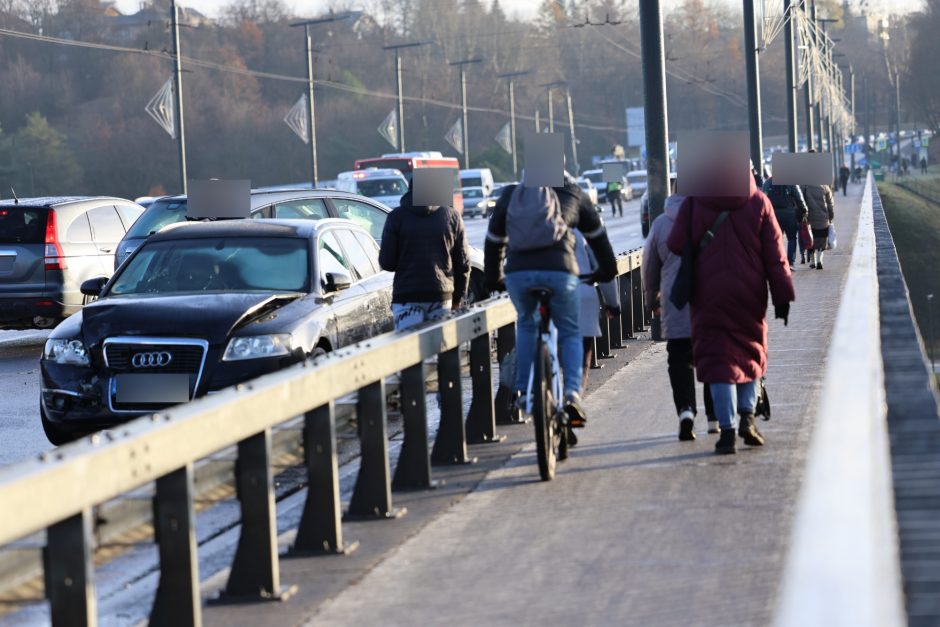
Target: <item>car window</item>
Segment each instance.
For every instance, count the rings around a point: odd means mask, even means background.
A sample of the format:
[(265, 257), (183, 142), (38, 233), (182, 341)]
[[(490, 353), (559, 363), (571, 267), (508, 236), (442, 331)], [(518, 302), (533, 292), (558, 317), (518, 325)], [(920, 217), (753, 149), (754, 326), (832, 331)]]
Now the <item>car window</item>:
[(366, 234), (360, 231), (353, 231), (354, 235), (359, 241), (369, 258), (376, 272), (382, 271), (378, 260), (379, 246), (373, 238)]
[(309, 270), (307, 240), (301, 238), (243, 237), (169, 240), (145, 243), (140, 251), (122, 266), (107, 296), (117, 296), (137, 294), (163, 294), (203, 292), (250, 291), (307, 291)]
[(358, 193), (368, 197), (387, 196), (403, 196), (408, 190), (407, 181), (402, 177), (395, 177), (393, 178), (386, 178), (366, 179), (358, 181)]
[(348, 261), (358, 275), (360, 279), (364, 279), (375, 274), (375, 270), (367, 253), (356, 238), (352, 231), (345, 229), (337, 229), (335, 232), (345, 252), (348, 256)]
[(114, 205), (119, 214), (123, 223), (125, 230), (129, 229), (136, 221), (144, 211), (142, 207), (134, 205)]
[(87, 215), (91, 223), (94, 240), (99, 243), (116, 243), (122, 240), (125, 234), (125, 229), (120, 217), (116, 210), (113, 206), (101, 206), (90, 210)]
[(274, 218), (289, 219), (323, 219), (328, 217), (328, 213), (324, 201), (319, 198), (306, 199), (289, 201), (278, 203), (274, 206)]
[(331, 272), (336, 273), (341, 273), (351, 276), (352, 274), (349, 265), (335, 236), (333, 231), (328, 231), (320, 236), (318, 244), (318, 267), (321, 284), (324, 288), (326, 285), (326, 274)]
[(368, 232), (374, 239), (381, 239), (382, 233), (387, 215), (385, 211), (371, 205), (356, 200), (343, 198), (334, 198), (333, 202), (340, 218), (348, 219)]
[(92, 236), (91, 229), (88, 217), (86, 213), (82, 213), (75, 219), (69, 227), (65, 236), (66, 241), (73, 243), (87, 243), (92, 241)]
[(185, 221), (187, 208), (186, 200), (163, 199), (154, 201), (134, 223), (128, 230), (128, 238), (145, 238), (170, 224)]
[(463, 198), (468, 199), (478, 199), (483, 198), (483, 189), (466, 189), (462, 191)]
[(40, 244), (44, 242), (47, 218), (47, 209), (35, 208), (2, 207), (0, 211), (0, 244)]

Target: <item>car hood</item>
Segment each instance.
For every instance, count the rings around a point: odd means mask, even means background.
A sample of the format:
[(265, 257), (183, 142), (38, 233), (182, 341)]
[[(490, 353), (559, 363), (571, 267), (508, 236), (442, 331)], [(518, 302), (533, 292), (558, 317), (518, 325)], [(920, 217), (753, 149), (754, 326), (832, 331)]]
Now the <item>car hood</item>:
[(106, 338), (116, 336), (179, 336), (204, 338), (211, 344), (222, 344), (235, 328), (263, 312), (270, 311), (299, 298), (300, 294), (244, 293), (213, 293), (169, 296), (112, 297), (99, 300), (84, 307), (82, 313), (82, 332), (87, 346), (99, 345)]

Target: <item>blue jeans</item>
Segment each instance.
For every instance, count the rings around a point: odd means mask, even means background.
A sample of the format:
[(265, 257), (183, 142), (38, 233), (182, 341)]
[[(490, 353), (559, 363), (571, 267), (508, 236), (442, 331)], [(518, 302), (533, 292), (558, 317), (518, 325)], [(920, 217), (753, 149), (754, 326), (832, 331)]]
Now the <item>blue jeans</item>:
[(753, 413), (757, 399), (757, 389), (756, 380), (746, 383), (738, 384), (712, 383), (708, 384), (711, 392), (713, 407), (721, 429), (733, 429), (735, 425), (735, 416), (739, 413)]
[(582, 376), (583, 347), (579, 324), (578, 280), (575, 275), (558, 271), (525, 270), (506, 274), (505, 282), (508, 292), (517, 312), (516, 336), (517, 373), (515, 391), (527, 390), (529, 376), (533, 361), (537, 332), (538, 301), (528, 290), (535, 287), (550, 288), (553, 293), (550, 303), (551, 318), (558, 332), (559, 356), (563, 378), (563, 392), (580, 392)]
[(787, 239), (787, 260), (792, 267), (795, 263), (799, 227), (795, 211), (779, 211), (776, 215), (780, 227)]

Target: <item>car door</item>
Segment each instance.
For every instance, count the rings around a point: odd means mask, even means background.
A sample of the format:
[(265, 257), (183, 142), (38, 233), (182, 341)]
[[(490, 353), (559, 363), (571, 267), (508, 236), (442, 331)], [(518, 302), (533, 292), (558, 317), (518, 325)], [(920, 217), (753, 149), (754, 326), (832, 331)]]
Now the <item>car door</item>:
[(96, 258), (99, 269), (100, 276), (110, 276), (114, 269), (114, 255), (118, 245), (124, 237), (126, 229), (119, 213), (113, 205), (103, 205), (90, 209), (87, 214), (91, 227), (93, 241), (96, 247)]
[(348, 219), (368, 232), (376, 241), (381, 242), (382, 234), (388, 213), (387, 211), (374, 205), (356, 199), (341, 197), (334, 197), (330, 199), (336, 213), (336, 217)]
[[(88, 211), (80, 210), (72, 215), (72, 220), (67, 225), (63, 219), (59, 232), (61, 242), (66, 258), (67, 269), (63, 274), (63, 300), (69, 313), (82, 305), (87, 301), (80, 291), (81, 283), (88, 279), (105, 276), (101, 271), (98, 247), (94, 241)], [(58, 214), (66, 215), (66, 211), (59, 211)], [(109, 262), (113, 259), (109, 255)]]
[[(317, 266), (316, 270), (320, 283), (320, 288), (327, 306), (331, 308), (332, 314), (330, 323), (332, 334), (330, 338), (333, 348), (349, 345), (365, 338), (363, 327), (366, 323), (362, 320), (365, 310), (365, 290), (357, 278), (335, 234), (335, 228), (321, 232), (317, 239)], [(331, 272), (340, 272), (350, 277), (352, 284), (345, 290), (328, 292), (326, 275)]]
[(365, 337), (372, 337), (388, 330), (387, 322), (390, 318), (390, 274), (380, 271), (376, 262), (377, 253), (370, 254), (357, 235), (368, 239), (372, 242), (369, 247), (374, 251), (375, 247), (374, 241), (365, 233), (357, 230), (338, 228), (336, 234), (364, 290), (362, 322), (368, 326), (359, 331)]

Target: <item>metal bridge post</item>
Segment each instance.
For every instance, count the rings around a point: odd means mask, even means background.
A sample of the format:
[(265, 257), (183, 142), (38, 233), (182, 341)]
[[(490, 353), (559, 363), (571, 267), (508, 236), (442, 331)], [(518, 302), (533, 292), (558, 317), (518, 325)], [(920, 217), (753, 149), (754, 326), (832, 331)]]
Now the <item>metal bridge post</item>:
[[(608, 320), (609, 342), (611, 350), (620, 349), (624, 348), (622, 328), (622, 312), (621, 315)], [(618, 283), (619, 288), (619, 276), (615, 279)], [(602, 316), (606, 319), (606, 311)], [(602, 329), (604, 328), (602, 324)]]
[(620, 324), (623, 336), (628, 339), (635, 339), (635, 332), (633, 318), (634, 313), (632, 279), (632, 270), (623, 274), (618, 277), (618, 286), (620, 291), (621, 307)]
[(472, 383), (472, 397), (466, 425), (467, 439), (469, 444), (496, 443), (503, 441), (505, 437), (496, 434), (495, 409), (493, 395), (492, 368), (492, 359), (489, 333), (485, 333), (474, 338), (470, 343), (470, 371)]
[(598, 363), (598, 344), (596, 336), (595, 338), (591, 338), (592, 340), (592, 349), (591, 354), (590, 369), (601, 369), (603, 366)]
[(611, 347), (611, 326), (609, 322), (605, 307), (601, 306), (599, 313), (599, 323), (601, 331), (601, 336), (595, 339), (595, 347), (598, 359), (610, 359), (614, 357)]
[(437, 367), (440, 404), (441, 413), (437, 436), (432, 450), (431, 459), (432, 464), (439, 465), (474, 463), (476, 458), (468, 458), (463, 413), (463, 406), (461, 386), (461, 374), (459, 346), (449, 350), (439, 354)]
[(404, 438), (392, 484), (393, 489), (425, 489), (435, 487), (435, 483), (431, 477), (430, 455), (428, 442), (425, 371), (423, 361), (401, 371), (400, 389)]
[(407, 513), (404, 508), (394, 508), (392, 502), (388, 445), (385, 382), (380, 380), (359, 390), (356, 411), (359, 428), (361, 455), (360, 467), (350, 504), (346, 515), (347, 519), (385, 519), (396, 518)]
[(195, 535), (195, 514), (193, 504), (193, 467), (191, 463), (156, 480), (156, 492), (153, 502), (154, 533), (160, 555), (160, 579), (155, 599), (150, 613), (149, 624), (156, 627), (162, 626), (199, 627), (202, 623), (197, 545)]
[(86, 509), (47, 528), (47, 544), (43, 551), (45, 594), (50, 603), (51, 624), (55, 627), (94, 627), (97, 623), (96, 601), (94, 586), (94, 568), (92, 558), (92, 516), (90, 510)]
[(646, 324), (643, 299), (642, 286), (640, 275), (640, 268), (636, 268), (630, 272), (631, 276), (633, 314), (634, 332), (641, 332), (645, 330)]
[(238, 443), (238, 457), (236, 465), (236, 483), (241, 515), (241, 530), (237, 548), (226, 588), (219, 598), (218, 602), (233, 602), (285, 600), (295, 591), (295, 587), (283, 589), (280, 582), (276, 516), (271, 458), (271, 429), (267, 429)]
[(331, 401), (306, 413), (303, 433), (304, 455), (307, 472), (307, 493), (304, 507), (294, 544), (287, 555), (293, 556), (349, 553), (357, 548), (358, 542), (344, 544), (341, 521), (341, 510), (335, 424), (335, 404)]
[[(501, 384), (498, 388), (494, 401), (495, 409), (496, 425), (520, 424), (524, 422), (513, 405), (512, 392), (511, 388)], [(515, 345), (515, 324), (512, 323), (499, 328), (496, 333), (496, 356), (497, 362), (502, 370), (505, 356), (512, 351)]]

